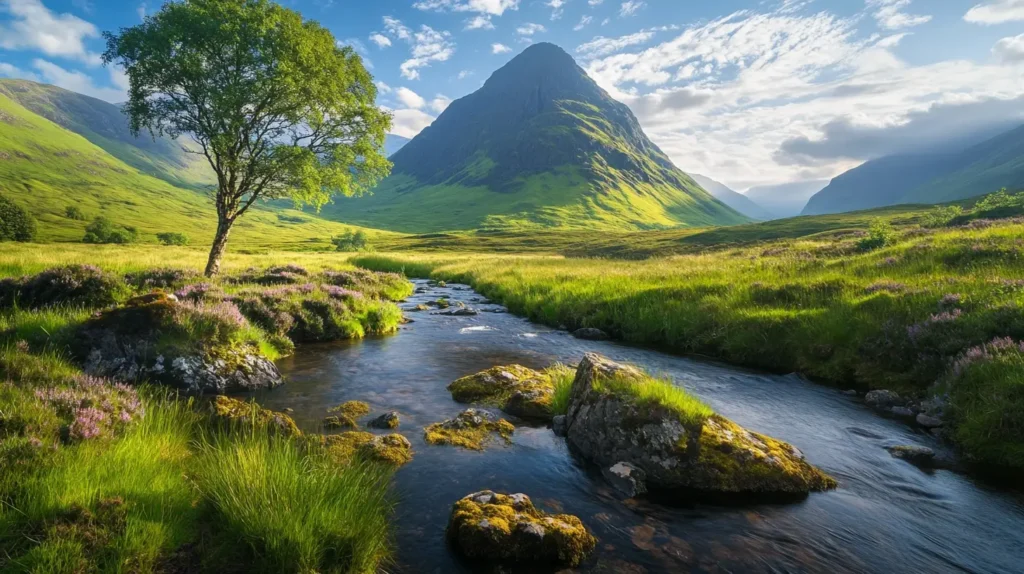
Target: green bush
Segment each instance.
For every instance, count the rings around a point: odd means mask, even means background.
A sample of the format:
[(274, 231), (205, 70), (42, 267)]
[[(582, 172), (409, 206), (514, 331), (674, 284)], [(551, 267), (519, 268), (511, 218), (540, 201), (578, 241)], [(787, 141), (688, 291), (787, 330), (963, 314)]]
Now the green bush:
[(164, 245), (173, 246), (185, 246), (189, 244), (189, 238), (186, 234), (175, 232), (163, 232), (156, 235), (157, 239)]
[(868, 251), (880, 248), (894, 243), (897, 237), (897, 233), (890, 223), (884, 220), (877, 219), (871, 223), (868, 232), (868, 236), (863, 239), (858, 243), (858, 247), (864, 251)]
[(86, 221), (87, 219), (86, 215), (82, 211), (81, 209), (76, 206), (68, 205), (65, 210), (65, 217), (69, 219), (81, 221)]
[(334, 244), (337, 251), (348, 252), (372, 251), (372, 248), (365, 233), (361, 230), (353, 231), (349, 230), (341, 235), (332, 238), (332, 243)]
[(82, 240), (84, 243), (99, 244), (129, 244), (137, 241), (139, 233), (135, 227), (127, 226), (116, 227), (107, 217), (99, 216), (92, 221), (86, 228), (86, 233)]
[(922, 226), (928, 228), (937, 228), (946, 226), (956, 218), (961, 216), (964, 211), (962, 207), (957, 204), (952, 206), (946, 206), (938, 207), (923, 218), (922, 222)]
[(35, 237), (37, 229), (35, 220), (28, 212), (5, 197), (0, 196), (0, 241), (8, 240), (22, 242), (32, 241)]

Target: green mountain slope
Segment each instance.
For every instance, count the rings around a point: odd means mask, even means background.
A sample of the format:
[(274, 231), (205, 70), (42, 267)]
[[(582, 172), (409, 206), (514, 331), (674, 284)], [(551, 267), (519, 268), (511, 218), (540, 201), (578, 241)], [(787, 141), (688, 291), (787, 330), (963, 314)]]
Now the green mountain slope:
[(755, 221), (765, 221), (778, 218), (776, 216), (746, 196), (737, 192), (717, 181), (702, 175), (690, 173), (690, 176), (705, 190), (728, 206)]
[(494, 73), (480, 90), (452, 103), (432, 124), (390, 158), (394, 163), (393, 175), (376, 188), (372, 197), (340, 201), (324, 210), (326, 215), (350, 222), (400, 231), (421, 232), (478, 228), (522, 228), (557, 227), (635, 229), (734, 224), (746, 221), (745, 217), (713, 198), (677, 167), (646, 137), (631, 111), (597, 86), (566, 52), (551, 44), (536, 44)]
[[(89, 218), (104, 215), (118, 224), (135, 226), (141, 231), (143, 241), (154, 242), (156, 233), (171, 231), (187, 233), (195, 245), (208, 245), (212, 240), (216, 224), (212, 202), (206, 193), (175, 187), (163, 180), (142, 173), (81, 136), (31, 112), (0, 93), (0, 193), (26, 208), (39, 220), (39, 241), (80, 241), (88, 222), (65, 218), (67, 206), (76, 206)], [(268, 209), (263, 207), (250, 211), (238, 223), (232, 237), (232, 247), (271, 246), (286, 248), (326, 247), (331, 237), (349, 227), (291, 209)]]
[(833, 213), (907, 203), (939, 203), (959, 200), (990, 193), (1004, 187), (1015, 189), (1024, 188), (1024, 125), (962, 150), (890, 156), (870, 161), (833, 179), (830, 185), (812, 198), (802, 214), (807, 215)]
[(130, 166), (180, 187), (202, 188), (215, 182), (215, 178), (204, 157), (184, 150), (185, 140), (172, 140), (168, 138), (153, 138), (144, 133), (137, 138), (131, 135), (126, 118), (119, 107), (110, 103), (54, 86), (21, 80), (0, 79), (0, 92), (30, 111), (80, 135)]

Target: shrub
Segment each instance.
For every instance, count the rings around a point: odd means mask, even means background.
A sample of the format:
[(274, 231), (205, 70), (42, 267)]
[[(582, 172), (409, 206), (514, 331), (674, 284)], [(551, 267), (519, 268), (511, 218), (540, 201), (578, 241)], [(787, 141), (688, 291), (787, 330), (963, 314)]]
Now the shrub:
[(29, 242), (35, 238), (37, 229), (35, 220), (26, 210), (0, 195), (0, 241), (8, 241)]
[(923, 218), (921, 225), (927, 228), (937, 228), (946, 226), (954, 220), (962, 215), (964, 210), (961, 206), (957, 205), (949, 206), (937, 207)]
[(101, 307), (114, 304), (128, 296), (128, 286), (117, 276), (103, 271), (97, 267), (89, 265), (70, 265), (44, 271), (34, 276), (0, 281), (0, 308), (17, 305), (21, 307), (34, 309), (59, 305), (68, 305), (82, 307)]
[(164, 245), (171, 246), (185, 246), (189, 244), (189, 238), (186, 234), (175, 232), (163, 232), (156, 235), (157, 239)]
[(344, 233), (331, 239), (337, 251), (349, 252), (372, 251), (372, 248), (364, 231), (360, 230), (355, 231), (349, 230)]
[(65, 217), (69, 219), (80, 221), (86, 221), (87, 218), (83, 211), (77, 206), (70, 205), (65, 208)]
[(99, 244), (129, 244), (138, 241), (138, 231), (135, 227), (127, 226), (116, 227), (107, 217), (99, 216), (92, 221), (86, 228), (86, 233), (82, 240), (84, 243)]
[(891, 225), (886, 220), (876, 219), (871, 224), (868, 231), (868, 236), (858, 242), (858, 247), (864, 251), (868, 251), (880, 248), (894, 243), (897, 237), (897, 233)]
[(125, 280), (134, 287), (141, 290), (164, 289), (176, 289), (181, 288), (199, 279), (201, 275), (196, 271), (189, 269), (158, 268), (126, 274)]

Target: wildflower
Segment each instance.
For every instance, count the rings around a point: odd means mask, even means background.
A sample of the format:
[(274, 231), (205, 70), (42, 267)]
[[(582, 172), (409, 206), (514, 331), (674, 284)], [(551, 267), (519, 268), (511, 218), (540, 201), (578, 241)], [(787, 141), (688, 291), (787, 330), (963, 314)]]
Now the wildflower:
[(15, 343), (15, 349), (20, 352), (24, 353), (28, 353), (30, 349), (29, 343), (24, 340), (20, 340)]
[(917, 339), (932, 326), (939, 324), (946, 324), (954, 322), (960, 318), (963, 314), (960, 309), (954, 309), (951, 311), (946, 311), (937, 314), (933, 314), (923, 322), (912, 325), (907, 328), (908, 336), (912, 339)]
[(953, 307), (958, 305), (962, 303), (963, 297), (958, 294), (954, 294), (950, 293), (945, 295), (941, 298), (939, 303), (941, 307)]
[(69, 435), (73, 438), (81, 440), (86, 440), (100, 436), (105, 428), (108, 417), (106, 413), (101, 410), (92, 407), (80, 409), (75, 413), (75, 418), (70, 427)]
[(871, 294), (879, 292), (883, 292), (898, 293), (906, 290), (907, 286), (903, 283), (885, 280), (876, 282), (869, 286), (865, 289), (866, 293)]
[(214, 288), (210, 283), (199, 283), (197, 284), (187, 285), (174, 293), (175, 297), (180, 301), (198, 301), (204, 299), (209, 292)]

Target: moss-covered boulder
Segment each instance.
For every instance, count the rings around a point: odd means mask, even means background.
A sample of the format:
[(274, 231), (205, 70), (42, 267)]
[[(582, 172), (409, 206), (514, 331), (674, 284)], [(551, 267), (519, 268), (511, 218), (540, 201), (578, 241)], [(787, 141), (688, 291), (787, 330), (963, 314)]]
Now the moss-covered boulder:
[(480, 403), (496, 406), (508, 414), (523, 418), (545, 420), (552, 420), (552, 400), (554, 393), (554, 386), (549, 376), (545, 373), (536, 371), (520, 365), (509, 365), (496, 367), (456, 380), (447, 387), (454, 400), (463, 403)]
[(466, 496), (454, 505), (447, 528), (447, 537), (453, 548), (467, 558), (495, 565), (505, 564), (546, 568), (577, 567), (596, 546), (596, 540), (577, 517), (565, 514), (550, 515), (536, 509), (529, 497), (523, 494), (498, 494), (491, 491), (483, 491)]
[(400, 424), (400, 414), (396, 411), (389, 411), (371, 420), (366, 425), (371, 428), (384, 429), (396, 429)]
[(514, 431), (514, 425), (503, 419), (498, 419), (489, 412), (477, 409), (467, 409), (455, 417), (429, 426), (425, 430), (425, 440), (428, 444), (437, 445), (452, 445), (474, 450), (482, 450), (495, 434), (506, 442), (511, 442), (511, 437)]
[(650, 487), (662, 490), (678, 490), (717, 493), (752, 493), (801, 494), (835, 488), (836, 481), (804, 460), (802, 453), (787, 443), (746, 430), (717, 414), (668, 382), (654, 380), (635, 368), (615, 363), (599, 355), (589, 353), (580, 364), (571, 390), (566, 421), (567, 440), (585, 458), (603, 467), (624, 462), (642, 470)]
[(338, 464), (347, 464), (358, 456), (365, 460), (384, 463), (395, 466), (401, 466), (412, 460), (413, 454), (411, 443), (403, 435), (395, 433), (384, 435), (375, 435), (368, 432), (350, 431), (332, 435), (318, 435), (311, 440), (324, 447), (329, 457)]
[(263, 408), (254, 402), (247, 402), (221, 395), (213, 398), (210, 402), (210, 411), (214, 420), (229, 427), (235, 427), (256, 426), (286, 435), (296, 437), (302, 434), (294, 421), (289, 415)]

